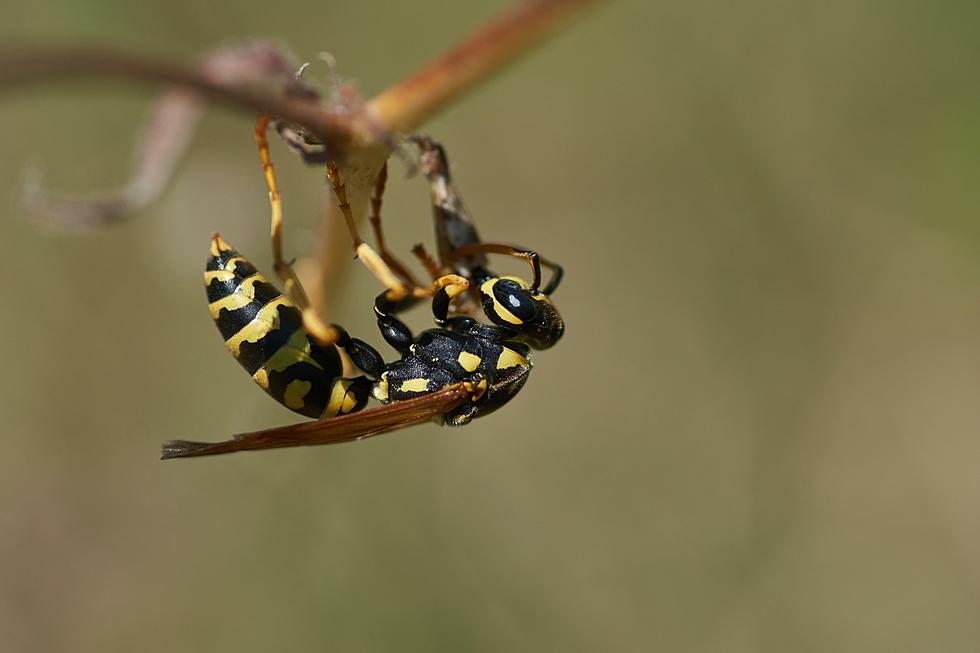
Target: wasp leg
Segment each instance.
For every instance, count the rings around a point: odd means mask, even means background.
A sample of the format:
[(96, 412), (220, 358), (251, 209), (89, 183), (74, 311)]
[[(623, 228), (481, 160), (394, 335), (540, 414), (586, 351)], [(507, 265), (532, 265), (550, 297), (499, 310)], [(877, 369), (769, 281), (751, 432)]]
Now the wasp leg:
[(351, 338), (347, 332), (337, 324), (331, 325), (338, 333), (338, 338), (336, 345), (344, 350), (355, 366), (376, 379), (381, 376), (385, 363), (379, 352), (371, 345), (357, 338)]
[(415, 256), (425, 268), (430, 275), (433, 281), (437, 280), (442, 276), (443, 272), (438, 263), (428, 252), (425, 248), (423, 244), (419, 243), (412, 248), (412, 252)]
[(382, 199), (387, 179), (387, 161), (382, 167), (376, 179), (370, 201), (371, 211), (369, 218), (377, 247), (381, 258), (396, 275), (407, 285), (414, 289), (421, 286), (403, 263), (388, 251), (381, 223), (381, 215)]
[(446, 275), (435, 281), (433, 288), (438, 287), (433, 294), (432, 305), (432, 310), (435, 323), (440, 327), (446, 324), (450, 305), (453, 300), (467, 290), (469, 286), (469, 282), (464, 278), (457, 275)]
[(416, 300), (429, 297), (439, 289), (437, 283), (427, 288), (405, 283), (388, 264), (381, 255), (360, 238), (355, 225), (345, 186), (333, 161), (327, 163), (326, 176), (335, 194), (353, 240), (357, 257), (386, 289), (376, 303), (383, 305), (382, 312), (387, 313), (397, 312)]
[(301, 312), (304, 325), (309, 333), (322, 345), (328, 346), (337, 342), (340, 334), (335, 328), (324, 323), (312, 308), (304, 290), (290, 263), (285, 260), (282, 253), (282, 200), (278, 189), (274, 166), (272, 162), (267, 137), (267, 131), (269, 124), (269, 116), (262, 115), (257, 119), (254, 132), (264, 176), (269, 196), (271, 211), (271, 235), (275, 273), (284, 285), (286, 293)]

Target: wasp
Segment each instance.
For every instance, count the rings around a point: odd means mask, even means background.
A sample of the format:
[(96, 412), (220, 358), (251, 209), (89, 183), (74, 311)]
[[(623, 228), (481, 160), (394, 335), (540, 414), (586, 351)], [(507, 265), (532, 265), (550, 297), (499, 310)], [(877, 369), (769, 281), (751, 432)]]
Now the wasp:
[[(338, 324), (325, 325), (316, 317), (290, 264), (283, 259), (281, 243), (282, 206), (265, 136), (268, 120), (260, 117), (255, 130), (271, 204), (274, 268), (286, 291), (282, 292), (218, 234), (214, 234), (204, 277), (210, 313), (229, 350), (260, 387), (282, 405), (315, 421), (237, 435), (233, 439), (212, 443), (178, 440), (163, 444), (163, 459), (292, 446), (341, 443), (431, 421), (457, 427), (503, 406), (524, 386), (532, 366), (530, 347), (547, 348), (562, 335), (562, 321), (547, 299), (561, 275), (560, 267), (545, 290), (539, 292), (541, 257), (515, 253), (518, 248), (503, 253), (525, 257), (537, 271), (531, 284), (512, 277), (497, 277), (483, 267), (484, 253), (502, 250), (480, 243), (474, 228), (465, 238), (447, 238), (443, 269), (425, 255), (435, 281), (422, 288), (385, 248), (380, 225), (381, 194), (384, 188), (384, 168), (374, 191), (371, 219), (381, 254), (359, 239), (340, 174), (330, 161), (326, 171), (352, 235), (358, 257), (387, 288), (375, 299), (374, 310), (382, 337), (401, 357), (387, 363), (372, 345), (351, 336)], [(435, 327), (415, 336), (395, 312), (423, 298), (430, 298)], [(469, 316), (449, 314), (452, 301), (464, 294), (475, 282), (493, 325), (482, 324)], [(364, 375), (344, 377), (340, 349)], [(443, 221), (447, 227), (466, 221), (464, 212)], [(383, 404), (377, 408), (365, 408), (370, 396)], [(438, 173), (448, 181), (446, 166)]]

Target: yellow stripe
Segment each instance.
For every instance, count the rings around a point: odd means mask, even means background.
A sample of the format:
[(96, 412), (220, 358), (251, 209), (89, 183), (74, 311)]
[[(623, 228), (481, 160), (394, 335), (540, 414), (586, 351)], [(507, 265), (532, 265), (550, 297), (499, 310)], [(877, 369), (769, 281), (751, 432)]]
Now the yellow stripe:
[(349, 413), (352, 409), (356, 407), (357, 403), (357, 399), (354, 393), (350, 391), (347, 391), (341, 407), (341, 412), (345, 414)]
[(318, 369), (322, 369), (321, 365), (312, 357), (310, 343), (305, 329), (299, 328), (290, 336), (288, 341), (275, 352), (262, 367), (270, 372), (279, 372), (284, 371), (293, 364), (300, 362), (306, 362)]
[(293, 379), (286, 387), (284, 393), (283, 402), (288, 408), (295, 409), (301, 409), (304, 405), (304, 398), (311, 388), (313, 383), (299, 379)]
[(236, 263), (241, 261), (247, 263), (251, 265), (249, 261), (244, 257), (239, 255), (228, 259), (225, 263), (225, 269), (233, 269)]
[(260, 274), (256, 273), (244, 279), (236, 290), (231, 294), (219, 300), (209, 304), (209, 310), (213, 319), (217, 319), (222, 308), (231, 311), (245, 307), (255, 299), (255, 284), (260, 282), (267, 283), (264, 277)]
[(227, 281), (232, 280), (235, 276), (234, 272), (230, 270), (215, 270), (213, 271), (206, 271), (204, 275), (205, 286), (210, 285), (211, 281), (215, 279), (222, 281)]
[(518, 353), (510, 348), (504, 347), (500, 355), (497, 360), (496, 369), (507, 369), (512, 367), (521, 366), (528, 367), (529, 363), (528, 359)]
[(269, 382), (268, 373), (264, 368), (259, 368), (252, 376), (253, 380), (264, 389), (268, 390), (269, 386)]
[(336, 416), (343, 406), (347, 395), (347, 388), (351, 385), (351, 381), (341, 378), (334, 381), (331, 389), (329, 402), (320, 417), (332, 417)]
[(278, 306), (291, 306), (289, 299), (284, 296), (280, 296), (261, 308), (255, 318), (238, 332), (226, 341), (226, 345), (234, 356), (238, 358), (241, 342), (256, 342), (268, 332), (277, 328), (279, 323)]

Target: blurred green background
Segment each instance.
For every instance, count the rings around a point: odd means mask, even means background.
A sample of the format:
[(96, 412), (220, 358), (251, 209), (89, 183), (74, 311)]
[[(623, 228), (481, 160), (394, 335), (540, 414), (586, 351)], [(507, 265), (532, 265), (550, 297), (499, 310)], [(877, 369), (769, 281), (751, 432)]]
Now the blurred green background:
[[(3, 93), (4, 153), (1, 162), (4, 375), (0, 375), (0, 640), (5, 651), (531, 651), (968, 651), (980, 643), (980, 87), (980, 5), (974, 2), (636, 2), (604, 6), (447, 110), (425, 128), (449, 147), (459, 185), (486, 238), (524, 243), (567, 265), (567, 279), (554, 298), (569, 325), (561, 345), (537, 355), (531, 381), (507, 409), (460, 431), (423, 427), (353, 445), (160, 463), (158, 445), (169, 438), (212, 439), (297, 419), (258, 390), (227, 354), (207, 313), (200, 279), (210, 232), (217, 230), (268, 270), (267, 205), (246, 115), (210, 111), (166, 196), (128, 224), (89, 235), (50, 234), (29, 224), (17, 198), (25, 165), (37, 160), (54, 188), (80, 192), (117, 186), (151, 94), (118, 82), (74, 82)], [(410, 72), (508, 3), (238, 2), (59, 2), (5, 4), (0, 39), (34, 42), (116, 44), (185, 60), (217, 45), (258, 37), (276, 38), (305, 60), (327, 49), (368, 96)], [(304, 168), (274, 142), (286, 203), (289, 252), (309, 253), (324, 192), (320, 170)], [(426, 186), (395, 162), (385, 206), (389, 239), (398, 252), (432, 236)], [(370, 309), (376, 283), (353, 261), (331, 318), (378, 344)], [(429, 324), (424, 310), (409, 316), (417, 330)]]

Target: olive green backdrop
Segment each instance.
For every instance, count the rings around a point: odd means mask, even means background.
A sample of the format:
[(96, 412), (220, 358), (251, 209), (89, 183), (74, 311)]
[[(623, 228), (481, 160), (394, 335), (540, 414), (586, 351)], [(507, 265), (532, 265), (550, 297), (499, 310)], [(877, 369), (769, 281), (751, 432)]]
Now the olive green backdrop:
[[(174, 437), (208, 439), (296, 420), (257, 389), (226, 352), (206, 310), (201, 275), (210, 232), (217, 230), (268, 270), (267, 205), (246, 115), (211, 111), (164, 198), (127, 224), (91, 235), (55, 235), (30, 225), (18, 202), (22, 172), (34, 160), (57, 189), (107, 189), (122, 180), (149, 93), (117, 82), (62, 83), (0, 95), (4, 150), (0, 166), (3, 373), (0, 378), (0, 639), (7, 651), (873, 651), (974, 651), (980, 638), (980, 162), (979, 12), (975, 2), (636, 2), (602, 7), (426, 125), (450, 150), (459, 184), (486, 238), (522, 242), (567, 265), (566, 281), (554, 297), (569, 325), (561, 345), (537, 355), (531, 380), (508, 409), (457, 431), (426, 426), (353, 445), (164, 463), (157, 460), (159, 442)], [(306, 60), (327, 49), (368, 96), (400, 78), (503, 8), (507, 3), (241, 2), (62, 2), (5, 4), (0, 38), (59, 43), (111, 43), (186, 60), (213, 46), (258, 36), (278, 39)], [(309, 253), (324, 192), (320, 170), (304, 168), (274, 142), (285, 198), (290, 253)], [(425, 185), (395, 163), (386, 206), (389, 240), (399, 252), (432, 235)], [(378, 344), (370, 309), (376, 284), (353, 260), (331, 318)], [(409, 317), (415, 329), (429, 323), (421, 310)]]

